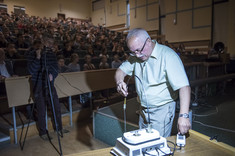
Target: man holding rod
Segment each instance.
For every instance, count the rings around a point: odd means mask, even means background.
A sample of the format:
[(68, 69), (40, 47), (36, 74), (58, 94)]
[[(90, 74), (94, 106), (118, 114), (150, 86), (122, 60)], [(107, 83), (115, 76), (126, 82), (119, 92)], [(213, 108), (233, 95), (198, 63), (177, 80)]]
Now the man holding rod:
[(180, 101), (180, 109), (178, 121), (178, 132), (182, 134), (187, 133), (191, 126), (189, 119), (189, 109), (191, 89), (190, 90), (189, 82), (182, 63), (179, 57), (173, 50), (166, 46), (162, 45), (151, 39), (145, 29), (137, 28), (129, 31), (126, 39), (127, 45), (131, 52), (130, 53), (131, 57), (118, 68), (115, 75), (115, 79), (117, 86), (117, 91), (125, 97), (128, 96), (127, 85), (124, 81), (125, 76), (130, 75), (134, 75), (137, 93), (141, 104), (140, 109), (139, 124), (139, 128), (147, 128), (149, 119), (147, 107), (149, 108), (150, 122), (152, 128), (158, 130), (161, 136), (166, 137), (170, 136), (175, 112), (176, 99), (179, 97)]

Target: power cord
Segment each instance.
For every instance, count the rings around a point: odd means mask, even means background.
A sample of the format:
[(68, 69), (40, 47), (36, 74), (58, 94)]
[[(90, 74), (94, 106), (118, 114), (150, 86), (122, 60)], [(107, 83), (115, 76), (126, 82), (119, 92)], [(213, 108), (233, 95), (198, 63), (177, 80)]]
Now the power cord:
[(212, 115), (217, 114), (219, 111), (217, 106), (215, 106), (216, 111), (208, 114), (203, 115), (201, 114), (193, 114), (193, 116), (200, 117), (206, 117)]
[(192, 122), (197, 123), (203, 126), (216, 129), (229, 132), (231, 133), (235, 133), (235, 130), (232, 130), (224, 128), (218, 127), (211, 125), (206, 124), (199, 121), (194, 121)]

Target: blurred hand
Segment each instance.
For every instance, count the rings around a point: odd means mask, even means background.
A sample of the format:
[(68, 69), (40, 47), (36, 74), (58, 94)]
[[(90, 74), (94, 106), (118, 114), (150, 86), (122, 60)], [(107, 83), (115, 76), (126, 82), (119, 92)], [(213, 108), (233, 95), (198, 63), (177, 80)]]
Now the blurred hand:
[(128, 92), (126, 83), (123, 81), (121, 81), (117, 83), (117, 92), (125, 97), (128, 95)]
[(40, 59), (41, 57), (41, 49), (37, 49), (39, 50), (36, 50), (36, 55), (37, 59)]
[(4, 80), (6, 77), (1, 75), (0, 76), (0, 80)]
[(53, 81), (53, 75), (51, 74), (49, 74), (49, 80), (52, 81)]
[(188, 132), (191, 127), (191, 124), (189, 118), (179, 117), (178, 120), (178, 132), (181, 132), (179, 133), (184, 134)]

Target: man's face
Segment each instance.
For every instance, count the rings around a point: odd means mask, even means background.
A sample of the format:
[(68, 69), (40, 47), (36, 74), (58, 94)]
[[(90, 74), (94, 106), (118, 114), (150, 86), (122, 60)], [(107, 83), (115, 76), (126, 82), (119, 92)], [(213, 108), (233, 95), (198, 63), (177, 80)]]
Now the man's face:
[(59, 59), (58, 61), (58, 65), (61, 67), (65, 66), (65, 62), (64, 59)]
[(142, 60), (142, 61), (146, 61), (150, 56), (152, 52), (151, 47), (151, 40), (148, 38), (147, 37), (144, 41), (137, 37), (133, 37), (128, 40), (127, 44), (131, 52), (131, 55), (133, 55)]

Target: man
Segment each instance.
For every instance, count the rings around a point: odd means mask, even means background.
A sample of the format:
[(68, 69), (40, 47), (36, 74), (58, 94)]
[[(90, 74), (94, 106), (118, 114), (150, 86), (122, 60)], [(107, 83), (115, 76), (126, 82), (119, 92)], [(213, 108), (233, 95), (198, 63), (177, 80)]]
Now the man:
[[(151, 124), (152, 128), (158, 130), (161, 136), (166, 137), (170, 136), (175, 112), (175, 100), (177, 99), (179, 91), (180, 109), (178, 123), (178, 129), (179, 133), (183, 134), (187, 133), (190, 127), (189, 114), (188, 116), (189, 111), (190, 95), (191, 90), (189, 84), (182, 62), (176, 53), (168, 47), (151, 40), (147, 32), (143, 29), (138, 28), (129, 31), (126, 39), (128, 48), (131, 50), (130, 55), (132, 55), (127, 61), (123, 62), (121, 66), (117, 69), (115, 76), (117, 87), (117, 91), (125, 97), (128, 96), (127, 85), (124, 81), (124, 77), (127, 75), (134, 75), (136, 88), (141, 105), (140, 109), (139, 124), (139, 128), (146, 128), (148, 125), (149, 119)], [(148, 116), (148, 106), (150, 118)]]
[[(46, 127), (46, 121), (45, 117), (46, 113), (46, 108), (47, 102), (51, 101), (50, 100), (49, 90), (48, 88), (47, 79), (49, 79), (51, 86), (51, 88), (53, 99), (57, 123), (59, 132), (60, 135), (63, 136), (63, 133), (68, 132), (67, 130), (63, 129), (62, 128), (61, 113), (61, 109), (57, 93), (54, 86), (54, 81), (58, 74), (58, 66), (56, 58), (49, 45), (43, 48), (40, 40), (35, 40), (33, 44), (33, 48), (31, 50), (27, 55), (28, 63), (28, 69), (32, 77), (31, 79), (33, 87), (34, 101), (36, 105), (37, 112), (38, 118), (38, 125), (39, 133), (40, 137), (44, 140), (48, 140), (48, 137)], [(48, 70), (48, 76), (47, 78), (46, 69)], [(47, 43), (50, 43), (50, 40), (47, 40)]]

